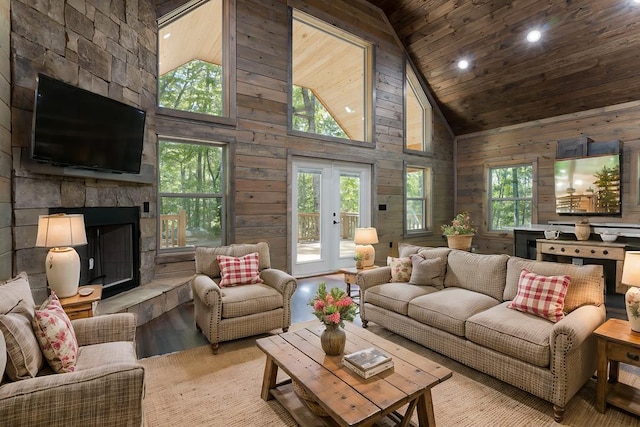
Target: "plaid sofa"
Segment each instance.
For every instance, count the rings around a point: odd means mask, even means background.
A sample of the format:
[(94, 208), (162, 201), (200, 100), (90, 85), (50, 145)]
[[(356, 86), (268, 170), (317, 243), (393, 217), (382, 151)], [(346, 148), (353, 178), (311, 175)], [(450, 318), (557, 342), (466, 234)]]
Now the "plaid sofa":
[[(44, 361), (37, 345), (29, 347), (26, 343), (30, 341), (25, 334), (33, 333), (28, 322), (21, 330), (13, 330), (17, 339), (10, 346), (5, 340), (4, 332), (0, 333), (0, 426), (68, 426), (126, 426), (137, 427), (143, 424), (144, 368), (137, 360), (135, 342), (136, 321), (132, 313), (122, 313), (75, 320), (71, 321), (79, 346), (74, 372), (56, 374)], [(7, 316), (17, 305), (29, 309), (23, 313), (29, 318), (35, 314), (35, 306), (26, 274), (22, 272), (18, 277), (0, 284), (0, 315)], [(10, 360), (25, 359), (30, 373), (23, 372), (17, 380), (11, 382), (5, 372), (11, 369)], [(20, 349), (15, 346), (16, 342), (20, 342)]]
[[(216, 247), (197, 247), (195, 253), (196, 274), (191, 283), (194, 301), (195, 326), (207, 337), (215, 355), (221, 342), (264, 333), (280, 328), (286, 332), (291, 323), (291, 299), (297, 286), (296, 279), (283, 271), (271, 268), (268, 242), (262, 242), (255, 244), (238, 244)], [(217, 255), (241, 257), (255, 252), (259, 254), (259, 273), (263, 283), (229, 287), (220, 287), (220, 270), (216, 259)]]
[[(566, 404), (594, 373), (596, 366), (596, 343), (592, 333), (605, 319), (603, 267), (599, 265), (576, 265), (529, 260), (505, 255), (485, 255), (444, 248), (424, 248), (404, 244), (399, 248), (401, 258), (420, 252), (428, 259), (441, 259), (442, 271), (430, 275), (430, 285), (391, 282), (391, 270), (389, 266), (360, 272), (356, 279), (361, 291), (360, 314), (364, 328), (371, 321), (446, 356), (522, 389), (552, 403), (556, 421), (562, 421)], [(517, 293), (519, 277), (523, 268), (540, 275), (569, 275), (571, 280), (565, 299), (563, 319), (555, 323), (543, 318), (511, 309), (506, 307)]]

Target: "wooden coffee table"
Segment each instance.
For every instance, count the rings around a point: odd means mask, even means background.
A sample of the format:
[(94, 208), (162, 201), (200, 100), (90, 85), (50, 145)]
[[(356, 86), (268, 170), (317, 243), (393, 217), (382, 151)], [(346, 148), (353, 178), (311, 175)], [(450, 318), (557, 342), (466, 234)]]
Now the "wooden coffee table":
[[(341, 365), (342, 356), (327, 356), (321, 348), (319, 337), (325, 327), (321, 324), (314, 322), (311, 326), (274, 336), (258, 339), (256, 344), (267, 355), (261, 395), (262, 399), (269, 400), (275, 397), (290, 413), (298, 424), (306, 426), (362, 426), (387, 425), (390, 418), (402, 426), (409, 425), (413, 411), (417, 410), (420, 427), (436, 426), (431, 395), (432, 387), (451, 377), (452, 373), (449, 369), (357, 326), (347, 323), (345, 329), (347, 336), (345, 354), (370, 347), (376, 347), (391, 355), (394, 361), (393, 368), (366, 380)], [(319, 417), (311, 412), (294, 393), (291, 381), (296, 381), (330, 417)], [(291, 378), (277, 384), (277, 375), (280, 368)], [(403, 416), (397, 412), (404, 404), (409, 404)]]

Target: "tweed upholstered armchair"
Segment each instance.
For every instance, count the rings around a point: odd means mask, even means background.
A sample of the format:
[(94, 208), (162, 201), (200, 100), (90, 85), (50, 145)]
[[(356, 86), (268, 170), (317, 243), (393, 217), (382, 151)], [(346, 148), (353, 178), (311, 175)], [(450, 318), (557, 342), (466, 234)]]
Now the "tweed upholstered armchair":
[[(36, 310), (25, 273), (21, 273), (16, 279), (0, 284), (0, 314), (2, 326), (0, 336), (0, 378), (4, 378), (0, 386), (0, 425), (15, 426), (114, 426), (126, 426), (137, 427), (143, 424), (144, 368), (137, 360), (135, 342), (136, 321), (134, 315), (129, 313), (107, 315), (71, 321), (79, 347), (74, 372), (54, 373), (43, 360), (36, 341), (35, 348), (26, 344), (30, 329), (29, 320), (21, 319), (19, 314), (11, 313), (13, 307), (23, 304), (30, 310)], [(23, 362), (23, 366), (16, 371), (16, 364)], [(15, 349), (16, 343), (20, 343), (21, 349)], [(9, 376), (20, 377), (13, 380)]]
[[(217, 247), (197, 247), (195, 253), (196, 274), (192, 281), (196, 327), (207, 337), (215, 355), (221, 342), (264, 333), (280, 328), (286, 332), (291, 323), (291, 298), (297, 286), (296, 279), (283, 271), (271, 268), (269, 246), (265, 241), (255, 244), (241, 244)], [(259, 254), (259, 275), (264, 283), (244, 284), (239, 286), (225, 287), (219, 286), (221, 279), (221, 272), (216, 258), (219, 254), (234, 257), (242, 257), (256, 252)]]

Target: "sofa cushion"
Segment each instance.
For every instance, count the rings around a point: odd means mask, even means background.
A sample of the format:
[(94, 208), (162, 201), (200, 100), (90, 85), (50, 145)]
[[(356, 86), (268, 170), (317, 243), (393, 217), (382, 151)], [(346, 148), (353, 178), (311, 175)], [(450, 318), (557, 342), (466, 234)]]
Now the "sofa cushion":
[(222, 288), (221, 292), (222, 308), (222, 318), (229, 318), (246, 316), (252, 314), (265, 312), (283, 307), (283, 299), (282, 295), (272, 287), (265, 284), (253, 284), (243, 286)]
[(216, 257), (219, 265), (221, 274), (220, 287), (225, 287), (261, 283), (264, 281), (260, 278), (259, 267), (259, 255), (256, 251), (240, 257), (232, 257), (224, 255), (219, 255)]
[(460, 288), (446, 288), (437, 292), (415, 298), (410, 301), (408, 305), (408, 316), (420, 322), (453, 334), (459, 336), (465, 336), (465, 321), (475, 314), (499, 304), (499, 301), (489, 296), (479, 293)]
[(248, 243), (238, 244), (231, 244), (232, 252), (232, 256), (239, 257), (255, 252), (259, 253), (259, 270), (261, 271), (268, 268), (271, 268), (270, 259), (270, 250), (268, 242), (260, 242), (253, 244)]
[(507, 263), (507, 271), (506, 284), (503, 297), (505, 301), (511, 300), (516, 296), (520, 274), (523, 268), (533, 273), (546, 276), (561, 275), (568, 275), (571, 280), (564, 301), (564, 312), (569, 313), (582, 305), (600, 305), (604, 303), (604, 279), (602, 266), (589, 264), (580, 266), (571, 264), (530, 260), (516, 257), (511, 257)]
[(565, 275), (559, 276), (545, 276), (532, 273), (524, 268), (521, 273), (518, 289), (516, 296), (506, 307), (539, 316), (547, 319), (555, 323), (564, 317), (563, 309), (566, 292), (570, 282), (570, 277)]
[(4, 339), (4, 335), (0, 332), (0, 385), (2, 382), (7, 362), (7, 358), (6, 343)]
[(458, 250), (451, 250), (448, 256), (448, 263), (444, 283), (445, 287), (458, 287), (482, 293), (502, 302), (503, 300), (505, 286), (508, 256), (503, 254), (497, 255), (476, 254)]
[(32, 327), (32, 323), (34, 312), (34, 308), (28, 309), (28, 305), (21, 300), (18, 304), (7, 313), (0, 315), (0, 334), (3, 335), (6, 345), (6, 351), (4, 352), (7, 358), (6, 369), (7, 376), (13, 381), (35, 377), (43, 365), (43, 358), (41, 350)]
[[(434, 286), (440, 289), (444, 288), (444, 278), (446, 273), (447, 259), (450, 249), (448, 248), (422, 248), (418, 253), (412, 257), (413, 268), (410, 283), (421, 285), (429, 285)], [(414, 272), (416, 275), (414, 278)]]
[(509, 301), (476, 314), (468, 319), (466, 323), (466, 338), (479, 345), (489, 348), (498, 352), (541, 367), (549, 367), (550, 359), (550, 346), (549, 339), (554, 323), (540, 317), (507, 308)]
[(136, 354), (135, 343), (131, 341), (116, 341), (83, 346), (79, 348), (76, 364), (76, 371), (81, 371), (93, 368), (103, 368), (110, 365), (121, 363), (132, 363), (136, 362), (137, 358)]
[(204, 274), (212, 278), (216, 278), (220, 277), (220, 269), (217, 260), (217, 255), (222, 255), (233, 256), (233, 251), (231, 247), (227, 246), (222, 246), (220, 247), (196, 247), (195, 252), (195, 265), (197, 274)]
[(438, 291), (437, 288), (430, 286), (418, 286), (405, 283), (383, 283), (385, 284), (376, 285), (366, 289), (364, 296), (364, 302), (372, 304), (392, 311), (403, 315), (407, 315), (408, 306), (409, 302), (415, 298)]
[(195, 265), (197, 274), (204, 274), (212, 278), (220, 277), (220, 270), (216, 258), (219, 255), (239, 257), (246, 255), (253, 252), (258, 252), (259, 256), (259, 271), (270, 267), (270, 262), (269, 245), (265, 242), (260, 242), (256, 244), (234, 244), (229, 246), (209, 247), (196, 247), (195, 252)]
[(391, 269), (391, 282), (409, 282), (412, 272), (412, 262), (410, 257), (403, 258), (391, 258), (389, 265)]
[(6, 315), (0, 323), (0, 330), (3, 335), (7, 349), (7, 359), (6, 372), (8, 377), (14, 381), (20, 379), (34, 377), (43, 365), (44, 360), (39, 346), (31, 325), (31, 321), (35, 310), (35, 305), (26, 272), (21, 272), (15, 277), (6, 281), (0, 282), (0, 314)]
[(398, 244), (398, 253), (400, 258), (405, 258), (418, 253), (421, 250), (426, 248), (424, 247), (407, 243), (402, 243), (402, 242)]
[(35, 313), (33, 321), (33, 329), (40, 345), (43, 354), (49, 365), (57, 373), (73, 372), (75, 368), (78, 346), (77, 340), (70, 320), (61, 305), (56, 295), (53, 292), (50, 296)]

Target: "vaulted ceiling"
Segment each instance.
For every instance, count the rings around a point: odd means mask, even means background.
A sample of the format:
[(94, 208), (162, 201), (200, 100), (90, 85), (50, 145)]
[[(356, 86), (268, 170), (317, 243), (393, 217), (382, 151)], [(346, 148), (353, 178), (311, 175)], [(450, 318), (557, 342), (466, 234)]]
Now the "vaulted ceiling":
[[(438, 103), (454, 133), (458, 135), (607, 106), (640, 99), (640, 2), (635, 0), (368, 0), (383, 10)], [(526, 40), (527, 31), (539, 28), (543, 35), (538, 43), (531, 43)], [(465, 57), (471, 65), (465, 70), (458, 69), (457, 62)]]

